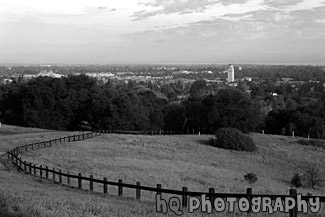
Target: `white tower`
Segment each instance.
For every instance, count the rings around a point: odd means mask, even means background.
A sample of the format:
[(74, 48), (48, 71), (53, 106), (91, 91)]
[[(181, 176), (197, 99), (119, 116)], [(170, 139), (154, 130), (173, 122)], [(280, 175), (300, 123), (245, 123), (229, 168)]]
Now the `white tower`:
[(235, 81), (234, 76), (234, 66), (231, 64), (229, 64), (228, 71), (228, 82), (234, 82)]

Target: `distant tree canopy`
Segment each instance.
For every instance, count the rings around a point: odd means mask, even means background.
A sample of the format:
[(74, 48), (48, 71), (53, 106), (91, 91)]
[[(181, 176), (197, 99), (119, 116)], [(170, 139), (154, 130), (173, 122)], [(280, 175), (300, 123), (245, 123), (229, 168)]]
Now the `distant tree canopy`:
[[(104, 84), (98, 84), (95, 79), (82, 75), (60, 78), (40, 77), (33, 79), (26, 83), (14, 83), (0, 86), (0, 120), (4, 123), (15, 125), (61, 130), (78, 130), (82, 124), (87, 123), (93, 129), (148, 130), (170, 130), (187, 132), (187, 130), (204, 133), (215, 133), (218, 128), (237, 128), (243, 132), (258, 131), (263, 129), (268, 133), (288, 135), (295, 130), (295, 135), (316, 138), (325, 138), (325, 96), (323, 84), (313, 82), (304, 84), (298, 91), (289, 86), (275, 86), (273, 82), (266, 82), (259, 85), (252, 82), (242, 83), (236, 88), (217, 88), (212, 91), (206, 81), (198, 80), (191, 85), (178, 82), (159, 86), (153, 83), (146, 84), (131, 82), (126, 83), (110, 82)], [(279, 95), (274, 97), (270, 92), (276, 91)], [(182, 100), (176, 97), (182, 94)], [(247, 93), (249, 87), (251, 92)], [(183, 93), (188, 93), (187, 97)]]
[(325, 136), (325, 109), (324, 102), (319, 102), (311, 103), (307, 105), (300, 105), (297, 109), (293, 110), (282, 109), (271, 111), (267, 116), (265, 120), (266, 128), (268, 133), (276, 134), (291, 135), (292, 131), (295, 131), (295, 135), (305, 137), (309, 136), (313, 138), (323, 139)]
[(202, 98), (190, 98), (183, 102), (185, 109), (185, 117), (187, 127), (191, 129), (193, 128), (197, 129), (200, 128), (201, 132), (206, 132), (213, 133), (217, 129), (223, 127), (231, 127), (236, 128), (244, 132), (254, 131), (262, 121), (260, 111), (260, 109), (257, 104), (243, 93), (235, 89), (224, 89), (219, 91), (216, 95), (208, 95)]
[[(127, 130), (144, 130), (148, 129), (153, 130), (164, 128), (164, 117), (168, 102), (166, 99), (159, 98), (150, 90), (144, 91), (139, 93), (128, 87), (113, 87), (109, 84), (102, 86), (97, 85), (95, 80), (84, 75), (59, 78), (40, 77), (32, 80), (25, 84), (14, 84), (1, 87), (1, 118), (5, 123), (26, 126), (62, 130), (77, 130), (82, 122), (88, 122), (93, 129), (107, 129), (109, 128)], [(122, 91), (115, 91), (119, 89), (125, 89)]]

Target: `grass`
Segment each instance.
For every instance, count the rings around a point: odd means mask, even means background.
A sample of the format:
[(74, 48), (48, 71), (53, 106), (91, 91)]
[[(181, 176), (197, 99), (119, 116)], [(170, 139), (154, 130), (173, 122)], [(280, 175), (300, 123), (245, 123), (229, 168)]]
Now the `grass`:
[(325, 142), (323, 140), (311, 139), (305, 140), (307, 139), (302, 139), (298, 140), (298, 143), (302, 145), (311, 146), (317, 148), (323, 148), (321, 149), (325, 150)]
[[(252, 138), (257, 145), (257, 151), (253, 153), (244, 153), (219, 149), (204, 144), (212, 136), (160, 136), (112, 135), (104, 135), (88, 140), (71, 143), (26, 153), (22, 158), (36, 163), (75, 173), (81, 172), (86, 176), (93, 174), (96, 179), (106, 177), (113, 182), (120, 178), (127, 183), (134, 183), (139, 180), (142, 185), (154, 186), (160, 182), (164, 188), (179, 189), (186, 185), (190, 191), (207, 191), (209, 187), (214, 187), (217, 192), (235, 192), (244, 193), (248, 187), (252, 187), (254, 193), (288, 194), (291, 178), (295, 172), (299, 172), (308, 164), (325, 165), (324, 150), (297, 145), (297, 139), (286, 137), (268, 135), (252, 134)], [(142, 202), (135, 201), (135, 190), (124, 190), (126, 197), (115, 196), (117, 191), (115, 187), (108, 188), (109, 194), (105, 196), (101, 194), (91, 193), (87, 191), (82, 191), (55, 184), (51, 181), (15, 172), (12, 167), (6, 167), (0, 163), (0, 217), (4, 216), (5, 210), (10, 211), (10, 216), (77, 216), (166, 216), (155, 212), (154, 194), (142, 192)], [(20, 145), (30, 141), (36, 141), (63, 136), (70, 133), (53, 131), (41, 132), (34, 132), (21, 134), (8, 134), (0, 137), (0, 150), (4, 150), (15, 145)], [(304, 189), (297, 189), (301, 194), (325, 195), (324, 189)], [(253, 184), (246, 182), (243, 176), (251, 171), (258, 176), (257, 182)], [(215, 213), (211, 216), (246, 216), (246, 214), (236, 213)], [(98, 192), (102, 191), (102, 186), (97, 185), (94, 189)], [(200, 212), (184, 216), (203, 216)], [(288, 214), (277, 214), (271, 216), (288, 216)], [(270, 216), (267, 214), (259, 214), (254, 216)], [(84, 182), (83, 186), (87, 189), (88, 183)], [(2, 163), (8, 165), (2, 157)], [(302, 216), (320, 216), (324, 214)], [(169, 216), (174, 216), (170, 211)]]

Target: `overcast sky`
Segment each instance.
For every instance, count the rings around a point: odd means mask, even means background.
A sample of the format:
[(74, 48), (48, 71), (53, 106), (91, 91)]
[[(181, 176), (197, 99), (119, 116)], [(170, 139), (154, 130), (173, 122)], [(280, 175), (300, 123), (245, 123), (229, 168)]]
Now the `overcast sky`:
[(162, 63), (271, 63), (325, 64), (325, 0), (0, 0), (0, 63)]

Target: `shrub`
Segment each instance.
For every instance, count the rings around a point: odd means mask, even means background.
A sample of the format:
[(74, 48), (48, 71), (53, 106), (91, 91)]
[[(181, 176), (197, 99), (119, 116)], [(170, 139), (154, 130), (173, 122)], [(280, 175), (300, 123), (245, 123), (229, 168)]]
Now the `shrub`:
[(210, 145), (214, 146), (215, 147), (240, 151), (249, 151), (251, 152), (256, 150), (256, 146), (252, 139), (248, 136), (244, 134), (240, 131), (234, 128), (222, 128), (218, 129), (215, 135), (215, 138), (210, 139)]
[(257, 175), (253, 173), (249, 173), (245, 175), (244, 178), (244, 179), (250, 183), (255, 183), (257, 180)]
[(305, 139), (301, 139), (297, 141), (299, 142), (298, 143), (302, 145), (308, 146), (317, 147), (321, 148), (325, 150), (325, 142), (320, 140), (312, 139), (307, 140)]
[(291, 184), (295, 187), (298, 188), (302, 186), (302, 184), (301, 175), (299, 173), (295, 173), (291, 180)]
[(322, 187), (325, 185), (325, 181), (321, 175), (319, 168), (315, 166), (309, 166), (306, 170), (305, 174), (304, 175), (303, 185), (306, 187), (310, 187), (314, 189), (317, 187)]

